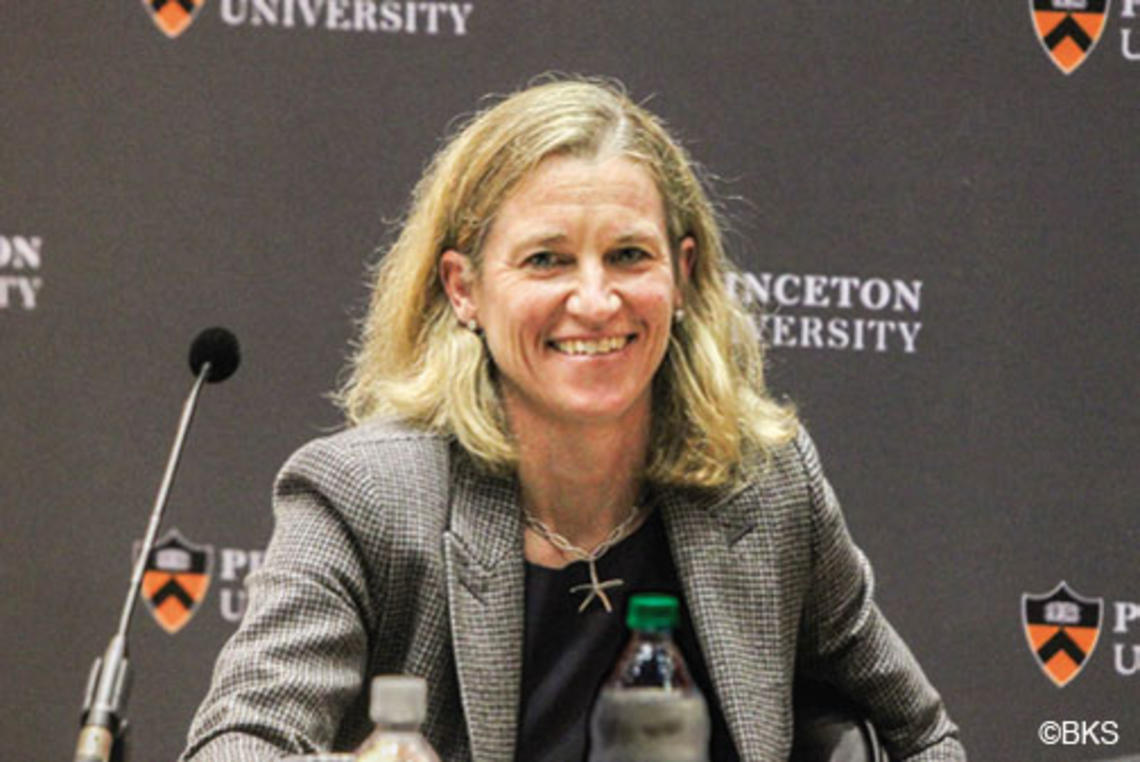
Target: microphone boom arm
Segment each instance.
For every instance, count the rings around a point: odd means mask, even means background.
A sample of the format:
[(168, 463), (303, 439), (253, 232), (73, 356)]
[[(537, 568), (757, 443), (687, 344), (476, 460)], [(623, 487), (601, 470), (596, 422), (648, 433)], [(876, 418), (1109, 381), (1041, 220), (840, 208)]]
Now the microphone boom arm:
[(123, 609), (117, 633), (125, 638), (137, 599), (148, 555), (153, 546), (172, 484), (179, 464), (185, 439), (194, 414), (201, 389), (207, 378), (212, 364), (205, 362), (183, 407), (178, 429), (155, 502), (144, 539), (143, 546), (134, 566), (128, 596)]
[(129, 690), (130, 674), (127, 644), (127, 634), (149, 555), (153, 547), (162, 516), (180, 460), (186, 436), (192, 420), (202, 386), (207, 381), (211, 368), (211, 361), (205, 361), (199, 371), (196, 380), (183, 406), (178, 429), (152, 511), (142, 546), (134, 564), (130, 585), (117, 630), (102, 656), (95, 659), (87, 683), (82, 716), (82, 726), (76, 747), (75, 762), (109, 762), (117, 749), (120, 753), (127, 724), (123, 715)]

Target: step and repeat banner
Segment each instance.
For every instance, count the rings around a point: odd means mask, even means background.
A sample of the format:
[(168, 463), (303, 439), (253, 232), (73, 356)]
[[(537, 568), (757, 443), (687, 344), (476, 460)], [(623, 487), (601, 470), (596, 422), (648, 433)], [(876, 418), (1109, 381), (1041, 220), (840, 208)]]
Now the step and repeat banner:
[(136, 678), (128, 709), (134, 760), (175, 759), (217, 653), (244, 613), (243, 578), (258, 565), (272, 526), (268, 493), (276, 470), (295, 447), (342, 424), (326, 394), (336, 386), (367, 297), (366, 275), (422, 168), (456, 118), (548, 71), (614, 77), (667, 121), (709, 173), (730, 222), (729, 248), (741, 271), (729, 285), (742, 301), (763, 306), (772, 388), (797, 404), (816, 439), (855, 536), (876, 567), (878, 600), (943, 694), (974, 760), (1109, 760), (1140, 753), (1140, 564), (1137, 394), (1140, 272), (1140, 0), (978, 0), (868, 3), (687, 0), (398, 2), (391, 0), (123, 0), (94, 3), (5, 2), (0, 8), (0, 425), (1, 731), (11, 759), (70, 759), (87, 670), (112, 633), (190, 379), (186, 350), (199, 329), (224, 324), (242, 340), (243, 363), (234, 378), (205, 390), (134, 619), (132, 655)]

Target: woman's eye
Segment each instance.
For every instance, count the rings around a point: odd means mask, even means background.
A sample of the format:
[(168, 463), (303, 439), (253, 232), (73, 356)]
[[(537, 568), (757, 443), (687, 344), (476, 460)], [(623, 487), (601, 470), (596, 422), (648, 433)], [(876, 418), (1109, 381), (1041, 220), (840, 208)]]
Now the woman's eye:
[(650, 257), (649, 253), (643, 249), (636, 247), (625, 247), (615, 251), (612, 256), (615, 262), (626, 264), (634, 263)]
[(558, 257), (553, 252), (543, 251), (529, 255), (524, 261), (525, 265), (542, 269), (546, 269), (555, 266), (558, 262)]

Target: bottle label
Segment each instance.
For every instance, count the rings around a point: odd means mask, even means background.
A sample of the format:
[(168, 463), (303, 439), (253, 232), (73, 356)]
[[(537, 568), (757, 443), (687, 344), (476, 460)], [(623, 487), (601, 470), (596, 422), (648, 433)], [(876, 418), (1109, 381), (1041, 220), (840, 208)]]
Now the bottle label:
[(592, 740), (590, 762), (708, 762), (709, 720), (706, 704), (699, 694), (685, 694), (654, 688), (603, 689), (592, 719)]

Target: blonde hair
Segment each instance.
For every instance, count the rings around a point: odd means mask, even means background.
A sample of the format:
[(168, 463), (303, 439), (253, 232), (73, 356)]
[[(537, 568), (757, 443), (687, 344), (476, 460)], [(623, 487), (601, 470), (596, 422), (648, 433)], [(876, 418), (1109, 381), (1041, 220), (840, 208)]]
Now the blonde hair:
[(630, 100), (619, 86), (608, 81), (576, 78), (544, 82), (518, 92), (473, 116), (439, 151), (414, 189), (411, 206), (398, 236), (377, 267), (370, 304), (348, 378), (337, 398), (352, 425), (377, 416), (395, 418), (451, 435), (490, 470), (507, 473), (517, 465), (517, 449), (500, 403), (492, 361), (480, 337), (459, 325), (440, 282), (438, 265), (442, 253), (451, 248), (469, 255), (478, 274), (481, 247), (497, 211), (514, 187), (547, 156), (562, 155), (590, 158), (613, 151), (642, 165), (654, 179), (663, 199), (675, 263), (680, 242), (688, 235), (697, 243), (695, 260), (683, 291), (685, 319), (674, 326), (667, 354), (653, 381), (653, 423), (645, 477), (658, 483), (713, 487), (741, 480), (758, 454), (761, 460), (794, 435), (796, 420), (792, 406), (775, 402), (765, 391), (760, 343), (750, 315), (726, 292), (725, 275), (733, 269), (725, 254), (716, 214), (688, 155), (652, 114)]

